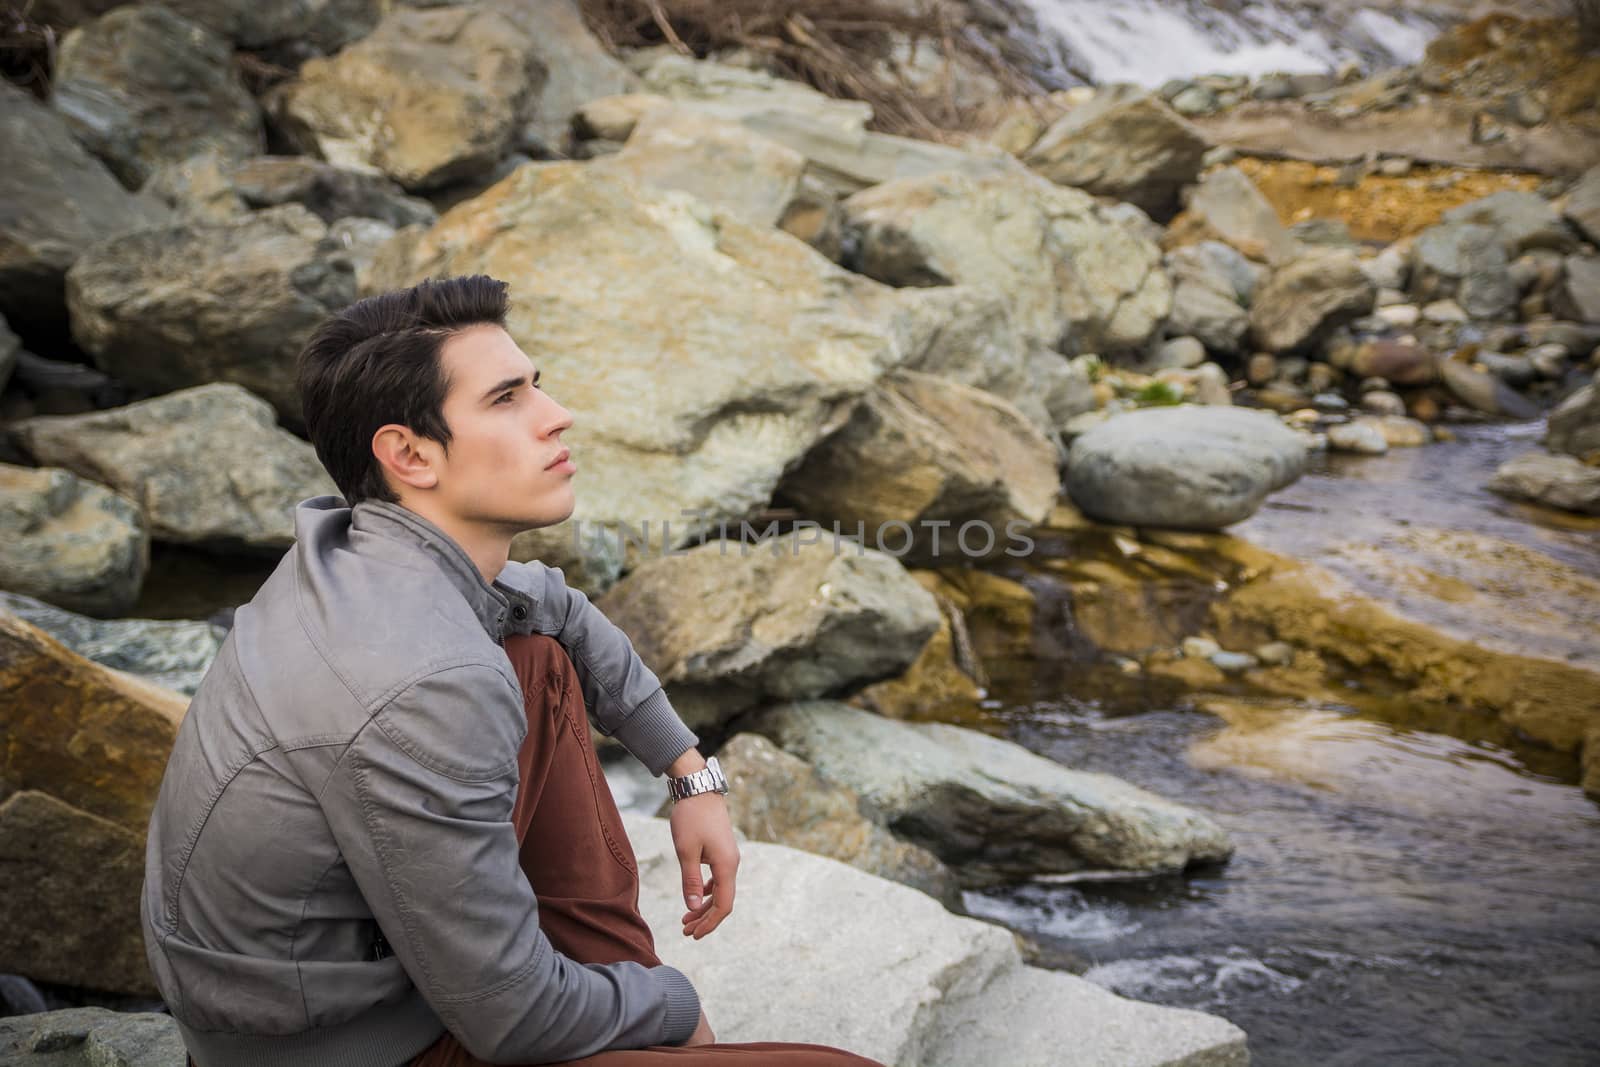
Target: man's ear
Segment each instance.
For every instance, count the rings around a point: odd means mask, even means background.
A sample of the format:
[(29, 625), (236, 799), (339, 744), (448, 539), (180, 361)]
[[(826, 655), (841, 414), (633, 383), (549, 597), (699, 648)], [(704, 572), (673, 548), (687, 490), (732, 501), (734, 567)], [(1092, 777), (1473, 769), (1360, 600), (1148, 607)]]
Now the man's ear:
[(372, 441), (373, 453), (391, 480), (400, 484), (419, 489), (431, 489), (437, 485), (439, 476), (434, 461), (438, 451), (432, 442), (420, 437), (408, 428), (397, 424), (386, 424), (375, 432)]

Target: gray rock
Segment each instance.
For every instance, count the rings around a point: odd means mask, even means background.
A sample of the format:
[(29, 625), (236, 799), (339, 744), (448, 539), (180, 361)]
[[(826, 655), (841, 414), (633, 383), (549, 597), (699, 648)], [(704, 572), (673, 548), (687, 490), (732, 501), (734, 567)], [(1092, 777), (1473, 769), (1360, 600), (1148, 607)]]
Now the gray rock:
[(1001, 556), (1011, 544), (1006, 532), (1015, 524), (1032, 527), (1043, 520), (1060, 493), (1056, 448), (1017, 409), (995, 395), (927, 374), (901, 370), (886, 376), (857, 406), (843, 427), (813, 448), (780, 483), (779, 494), (795, 502), (808, 517), (822, 524), (879, 531), (900, 524), (906, 534), (894, 536), (895, 555), (924, 564)]
[(602, 97), (633, 92), (640, 88), (640, 79), (614, 57), (585, 26), (577, 0), (543, 0), (535, 6), (520, 0), (502, 0), (503, 10), (516, 17), (520, 26), (527, 31), (532, 58), (543, 68), (543, 76), (524, 110), (524, 135), (528, 133), (559, 149), (565, 142), (575, 114), (584, 103)]
[(1070, 770), (1013, 744), (977, 731), (944, 724), (895, 721), (836, 702), (804, 701), (762, 709), (749, 726), (813, 765), (823, 778), (852, 789), (861, 799), (864, 811), (903, 838), (915, 841), (939, 856), (968, 884), (975, 885), (1088, 869), (1176, 870), (1192, 862), (1224, 860), (1233, 850), (1227, 835), (1211, 818), (1110, 776)]
[(1591, 243), (1600, 245), (1600, 164), (1588, 170), (1570, 190), (1564, 212), (1566, 218)]
[(1186, 118), (1214, 113), (1220, 107), (1217, 95), (1204, 87), (1195, 85), (1185, 89), (1170, 100), (1173, 109)]
[(220, 381), (235, 382), (268, 399), (284, 414), (297, 417), (299, 401), (294, 386), (294, 359), (310, 334), (331, 312), (350, 303), (356, 296), (355, 266), (343, 249), (323, 243), (328, 227), (299, 204), (284, 204), (220, 224), (184, 222), (144, 230), (98, 243), (82, 255), (67, 274), (67, 300), (72, 313), (73, 336), (103, 370), (127, 382), (157, 392)]
[(730, 783), (728, 806), (734, 829), (753, 840), (779, 844), (835, 859), (867, 872), (920, 890), (953, 907), (958, 906), (959, 892), (953, 873), (927, 849), (900, 840), (861, 813), (858, 798), (851, 789), (824, 780), (809, 764), (755, 733), (740, 733), (723, 744), (715, 753)]
[(1377, 289), (1363, 271), (1355, 254), (1348, 250), (1316, 249), (1274, 271), (1256, 293), (1250, 311), (1251, 330), (1257, 345), (1266, 350), (1280, 353), (1311, 348), (1337, 326), (1371, 312)]
[(1408, 255), (1407, 250), (1397, 243), (1387, 247), (1375, 256), (1361, 260), (1362, 269), (1381, 290), (1401, 291), (1405, 288), (1409, 270)]
[(312, 496), (338, 493), (309, 444), (278, 428), (270, 405), (236, 385), (216, 384), (177, 392), (105, 412), (70, 416), (40, 416), (18, 421), (12, 429), (17, 442), (38, 462), (61, 466), (116, 489), (142, 506), (154, 538), (171, 542), (268, 549), (286, 547), (294, 541), (293, 508), (298, 502)]
[(1202, 159), (1209, 146), (1204, 134), (1160, 99), (1131, 85), (1102, 88), (1089, 102), (1072, 109), (1054, 122), (1029, 148), (1023, 160), (1056, 183), (1134, 203), (1160, 222), (1170, 219), (1179, 207), (1179, 191), (1199, 176)]
[(1194, 368), (1205, 362), (1207, 354), (1205, 345), (1194, 336), (1178, 336), (1165, 341), (1158, 350), (1152, 364), (1152, 370), (1175, 368)]
[(78, 143), (61, 117), (25, 91), (0, 78), (0, 157), (7, 161), (0, 169), (0, 311), (15, 330), (65, 334), (67, 319), (63, 280), (68, 267), (93, 243), (124, 232), (165, 221), (170, 213), (159, 203), (131, 195), (104, 166)]
[(1435, 325), (1459, 325), (1470, 321), (1470, 316), (1462, 306), (1452, 299), (1443, 299), (1430, 302), (1422, 308), (1421, 313), (1424, 320)]
[[(1023, 169), (1010, 154), (995, 146), (973, 146), (966, 150), (914, 138), (871, 132), (865, 128), (873, 109), (863, 102), (832, 99), (800, 82), (729, 65), (691, 59), (674, 53), (652, 60), (641, 75), (648, 90), (672, 99), (675, 105), (738, 121), (757, 133), (800, 153), (807, 161), (807, 173), (843, 196), (891, 180), (943, 173), (976, 175), (1019, 172)], [(583, 122), (601, 102), (593, 100), (579, 112)]]
[(1460, 223), (1447, 223), (1428, 228), (1412, 244), (1410, 290), (1420, 303), (1453, 297), (1472, 318), (1497, 319), (1508, 315), (1516, 303), (1517, 291), (1509, 272), (1509, 261), (1496, 230), (1488, 226)]
[(1570, 252), (1577, 246), (1576, 238), (1549, 201), (1534, 193), (1518, 190), (1504, 190), (1478, 200), (1463, 204), (1444, 213), (1444, 224), (1481, 225), (1493, 229), (1509, 259), (1537, 249)]
[(1188, 199), (1186, 210), (1189, 215), (1220, 236), (1224, 242), (1251, 259), (1281, 265), (1294, 259), (1301, 251), (1299, 244), (1282, 224), (1272, 206), (1242, 171), (1230, 166), (1209, 173), (1193, 190)]
[(1534, 452), (1513, 458), (1500, 466), (1486, 486), (1491, 491), (1517, 499), (1529, 500), (1548, 506), (1589, 515), (1600, 515), (1600, 467), (1590, 467), (1571, 455)]
[(1377, 389), (1363, 393), (1359, 404), (1364, 410), (1380, 415), (1404, 416), (1406, 410), (1403, 400), (1397, 395), (1384, 389)]
[(1327, 442), (1330, 450), (1380, 456), (1388, 451), (1388, 443), (1382, 433), (1369, 424), (1354, 421), (1327, 427), (1326, 433)]
[(675, 706), (691, 728), (716, 727), (738, 711), (764, 701), (806, 698), (836, 693), (902, 673), (917, 657), (939, 626), (940, 614), (935, 600), (894, 557), (869, 546), (850, 541), (851, 529), (836, 541), (831, 530), (816, 540), (797, 530), (753, 545), (718, 540), (641, 564), (595, 602), (609, 618), (627, 632), (640, 656), (667, 688)]
[(1467, 406), (1487, 414), (1500, 415), (1515, 419), (1534, 419), (1539, 417), (1540, 412), (1537, 406), (1498, 378), (1488, 373), (1478, 371), (1456, 359), (1441, 359), (1437, 363), (1441, 378), (1448, 389)]
[(0, 868), (7, 870), (6, 892), (0, 895), (0, 972), (23, 974), (35, 980), (131, 994), (154, 995), (154, 987), (146, 962), (139, 920), (139, 898), (143, 876), (144, 842), (141, 836), (112, 821), (90, 814), (46, 793), (26, 789), (12, 794), (0, 805)]
[(622, 150), (600, 164), (634, 181), (666, 189), (678, 189), (723, 208), (752, 225), (771, 227), (783, 219), (797, 195), (806, 163), (802, 154), (756, 133), (736, 121), (669, 106), (655, 109), (642, 116)]
[(1304, 471), (1305, 447), (1298, 436), (1270, 413), (1231, 407), (1187, 406), (1148, 409), (1115, 415), (1074, 441), (1069, 460), (1068, 488), (1071, 498), (1085, 513), (1102, 521), (1132, 525), (1215, 530), (1246, 518), (1258, 508), (1268, 493), (1292, 483)]
[(22, 595), (0, 592), (0, 607), (44, 631), (81, 656), (108, 667), (140, 676), (153, 683), (192, 696), (226, 636), (226, 631), (210, 622), (181, 620), (121, 619), (103, 620), (86, 617)]
[[(438, 214), (426, 200), (406, 195), (398, 185), (379, 174), (349, 169), (303, 156), (260, 156), (241, 161), (227, 161), (213, 154), (203, 154), (162, 169), (146, 188), (183, 213), (192, 213), (197, 199), (214, 200), (225, 193), (238, 205), (232, 214), (298, 202), (327, 223), (354, 216), (378, 220), (397, 228), (418, 223), (432, 224)], [(195, 176), (209, 168), (216, 168), (215, 188), (209, 188)]]
[(847, 225), (859, 241), (861, 270), (869, 276), (899, 286), (967, 284), (991, 288), (1009, 297), (1014, 320), (1026, 339), (1071, 353), (1135, 351), (1149, 341), (1171, 308), (1171, 286), (1160, 267), (1160, 249), (1136, 232), (1108, 219), (1092, 197), (1076, 189), (1061, 188), (1025, 173), (978, 176), (942, 174), (885, 183), (848, 198), (842, 205)]
[(127, 188), (138, 189), (161, 164), (182, 160), (200, 151), (211, 150), (228, 157), (246, 157), (263, 151), (264, 133), (260, 108), (239, 77), (227, 39), (157, 3), (122, 6), (69, 32), (63, 40), (53, 82), (52, 104), (86, 148), (102, 159)]
[(1600, 454), (1600, 386), (1592, 383), (1578, 390), (1568, 397), (1548, 415), (1545, 443), (1551, 450), (1567, 453), (1585, 460)]
[(380, 13), (390, 5), (381, 0), (296, 0), (291, 4), (261, 3), (256, 0), (163, 0), (164, 5), (192, 20), (207, 26), (242, 47), (254, 50), (289, 41), (321, 54), (330, 53), (366, 35), (377, 23)]
[(173, 1017), (167, 1013), (114, 1011), (99, 1007), (81, 1007), (0, 1019), (0, 1062), (26, 1067), (186, 1067), (187, 1053)]
[[(777, 845), (749, 841), (741, 846), (740, 899), (760, 901), (760, 908), (739, 905), (726, 924), (738, 937), (704, 939), (662, 938), (658, 947), (664, 961), (683, 970), (710, 1006), (719, 1040), (816, 1042), (852, 1051), (893, 1067), (959, 1067), (990, 1062), (1016, 1067), (1111, 1064), (1127, 1067), (1242, 1067), (1247, 1058), (1244, 1033), (1219, 1017), (1128, 1001), (1075, 976), (1025, 966), (1012, 934), (998, 926), (949, 913), (930, 897), (828, 859)], [(674, 930), (683, 910), (680, 868), (666, 820), (623, 816), (640, 870), (640, 913), (657, 930)], [(805, 957), (804, 1004), (797, 1007), (794, 959)]]
[(0, 589), (39, 597), (72, 610), (107, 616), (125, 612), (136, 602), (149, 564), (149, 535), (139, 508), (127, 498), (61, 469), (33, 469), (0, 464)]
[(528, 119), (547, 69), (539, 57), (540, 18), (547, 5), (533, 7), (510, 0), (487, 0), (478, 4), (419, 9), (404, 7), (390, 11), (372, 32), (332, 57), (307, 60), (296, 78), (269, 91), (266, 102), (282, 130), (298, 149), (337, 165), (382, 172), (410, 191), (434, 189), (485, 173), (506, 153)]
[(1530, 359), (1525, 356), (1510, 356), (1497, 352), (1480, 350), (1473, 358), (1473, 362), (1483, 366), (1491, 373), (1515, 388), (1525, 388), (1539, 378), (1539, 373)]
[(1168, 331), (1195, 336), (1211, 351), (1231, 354), (1240, 352), (1249, 327), (1249, 318), (1245, 307), (1266, 272), (1265, 268), (1251, 262), (1233, 248), (1218, 241), (1206, 241), (1176, 249), (1166, 255), (1164, 262), (1174, 286), (1172, 311), (1168, 323)]
[(1585, 323), (1600, 323), (1600, 255), (1569, 256), (1565, 262), (1564, 278), (1552, 298), (1552, 309), (1561, 317)]

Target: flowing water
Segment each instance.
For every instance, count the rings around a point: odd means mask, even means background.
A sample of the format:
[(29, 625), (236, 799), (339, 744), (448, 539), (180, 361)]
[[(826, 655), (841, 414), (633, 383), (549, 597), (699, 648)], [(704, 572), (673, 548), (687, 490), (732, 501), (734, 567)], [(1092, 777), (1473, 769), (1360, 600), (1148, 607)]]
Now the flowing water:
[[(1047, 965), (1063, 966), (1130, 997), (1221, 1013), (1248, 1031), (1255, 1064), (1592, 1064), (1600, 1062), (1600, 807), (1572, 784), (1573, 765), (1531, 746), (1508, 746), (1498, 723), (1465, 714), (1426, 729), (1409, 723), (1403, 711), (1378, 717), (1346, 707), (1232, 700), (1220, 716), (1128, 700), (1078, 700), (1036, 673), (1025, 683), (1002, 683), (992, 693), (995, 714), (1009, 738), (1071, 767), (1111, 773), (1214, 814), (1234, 835), (1238, 853), (1222, 868), (1154, 879), (1025, 885), (966, 897), (968, 910), (1030, 935)], [(1523, 650), (1585, 661), (1600, 655), (1599, 603), (1560, 590), (1600, 573), (1600, 527), (1508, 504), (1479, 488), (1499, 460), (1533, 446), (1538, 427), (1477, 428), (1457, 442), (1356, 460), (1328, 459), (1237, 531), (1272, 548), (1315, 560), (1370, 588), (1392, 571), (1375, 566), (1373, 552), (1415, 553), (1434, 569), (1452, 563), (1462, 586), (1493, 585), (1507, 568), (1547, 567), (1539, 579), (1546, 614), (1565, 618), (1565, 628), (1525, 612), (1510, 619), (1503, 640)], [(1496, 619), (1460, 618), (1459, 596), (1428, 603), (1421, 589), (1407, 589), (1406, 609), (1458, 630), (1493, 631)], [(1515, 586), (1488, 592), (1513, 605)]]

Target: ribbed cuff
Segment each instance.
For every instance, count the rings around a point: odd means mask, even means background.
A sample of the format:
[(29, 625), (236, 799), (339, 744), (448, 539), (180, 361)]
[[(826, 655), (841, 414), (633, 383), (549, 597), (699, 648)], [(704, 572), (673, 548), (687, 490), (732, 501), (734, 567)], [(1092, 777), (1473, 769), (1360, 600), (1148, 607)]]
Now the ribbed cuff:
[(665, 988), (667, 1007), (664, 1023), (663, 1045), (683, 1045), (694, 1033), (698, 1025), (701, 1009), (697, 991), (682, 972), (668, 965), (663, 964), (652, 968), (652, 972)]
[(659, 690), (639, 704), (622, 724), (612, 731), (612, 736), (649, 769), (653, 776), (660, 776), (671, 763), (686, 751), (698, 744), (699, 737), (684, 724), (670, 704), (664, 689)]

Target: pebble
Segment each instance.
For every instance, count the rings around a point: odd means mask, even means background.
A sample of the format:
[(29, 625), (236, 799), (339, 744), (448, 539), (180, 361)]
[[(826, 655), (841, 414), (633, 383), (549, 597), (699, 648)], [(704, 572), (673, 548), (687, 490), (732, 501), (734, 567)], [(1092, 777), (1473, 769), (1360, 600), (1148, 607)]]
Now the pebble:
[(1211, 663), (1226, 674), (1235, 675), (1259, 667), (1259, 662), (1255, 656), (1246, 653), (1219, 651), (1208, 657)]
[(1359, 392), (1363, 394), (1376, 391), (1391, 391), (1391, 384), (1386, 378), (1374, 376), (1363, 379), (1359, 385)]
[(1408, 329), (1415, 326), (1421, 317), (1421, 310), (1414, 304), (1395, 304), (1381, 307), (1375, 312), (1375, 317), (1380, 319), (1389, 326), (1398, 329)]
[(1405, 406), (1403, 401), (1397, 394), (1381, 389), (1376, 389), (1364, 393), (1361, 399), (1360, 405), (1364, 410), (1380, 415), (1405, 416)]
[(1558, 380), (1563, 376), (1571, 354), (1563, 345), (1551, 343), (1537, 346), (1526, 353), (1527, 357), (1541, 377), (1551, 380)]
[(1405, 157), (1385, 158), (1379, 162), (1378, 169), (1379, 174), (1388, 177), (1405, 177), (1410, 174), (1413, 168), (1413, 161)]
[(1360, 422), (1352, 422), (1328, 427), (1326, 433), (1330, 449), (1337, 451), (1371, 455), (1379, 455), (1388, 452), (1389, 445), (1383, 434), (1372, 425)]
[(1400, 414), (1380, 414), (1359, 417), (1355, 422), (1370, 426), (1382, 436), (1390, 448), (1403, 447), (1419, 447), (1430, 443), (1435, 436), (1428, 426), (1416, 419)]
[(1312, 404), (1316, 409), (1327, 412), (1342, 412), (1348, 410), (1350, 403), (1340, 394), (1329, 392), (1322, 392), (1313, 396)]
[(1309, 390), (1314, 394), (1328, 392), (1339, 378), (1335, 368), (1326, 363), (1317, 362), (1311, 364), (1308, 369), (1306, 383)]
[(1200, 636), (1192, 636), (1184, 639), (1182, 643), (1183, 654), (1186, 658), (1203, 659), (1209, 659), (1220, 653), (1220, 646), (1212, 639)]
[(1272, 381), (1277, 374), (1278, 368), (1276, 357), (1269, 353), (1258, 353), (1251, 356), (1247, 364), (1246, 373), (1246, 378), (1251, 386), (1260, 386)]
[(1467, 314), (1454, 300), (1439, 300), (1428, 304), (1422, 308), (1421, 314), (1427, 321), (1437, 324), (1462, 324), (1470, 320)]
[(1258, 660), (1267, 665), (1273, 666), (1284, 665), (1292, 661), (1294, 650), (1293, 646), (1285, 642), (1276, 641), (1263, 644), (1255, 649), (1254, 653)]

